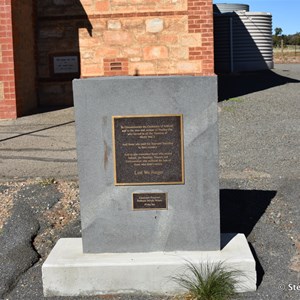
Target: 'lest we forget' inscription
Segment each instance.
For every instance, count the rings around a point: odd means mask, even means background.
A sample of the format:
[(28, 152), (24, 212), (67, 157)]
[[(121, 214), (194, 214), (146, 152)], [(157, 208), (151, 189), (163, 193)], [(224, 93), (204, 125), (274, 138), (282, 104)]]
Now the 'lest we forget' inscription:
[(183, 154), (183, 134), (182, 115), (149, 115), (141, 116), (137, 115), (135, 116), (113, 116), (113, 130), (115, 174), (115, 185), (134, 185), (157, 184), (184, 184)]

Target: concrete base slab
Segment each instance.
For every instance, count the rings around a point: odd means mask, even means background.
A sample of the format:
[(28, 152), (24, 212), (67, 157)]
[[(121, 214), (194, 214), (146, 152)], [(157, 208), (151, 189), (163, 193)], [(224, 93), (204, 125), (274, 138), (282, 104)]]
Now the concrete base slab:
[(44, 296), (72, 296), (129, 293), (174, 294), (185, 292), (170, 278), (177, 274), (182, 274), (185, 270), (187, 260), (196, 264), (199, 264), (208, 262), (213, 263), (224, 262), (224, 265), (231, 269), (241, 270), (245, 276), (238, 278), (239, 283), (237, 288), (241, 292), (256, 291), (256, 279), (255, 262), (244, 234), (227, 234), (222, 236), (223, 248), (219, 251), (193, 251), (134, 253), (112, 253), (84, 254), (82, 250), (82, 238), (68, 238), (60, 239), (45, 262), (42, 267)]

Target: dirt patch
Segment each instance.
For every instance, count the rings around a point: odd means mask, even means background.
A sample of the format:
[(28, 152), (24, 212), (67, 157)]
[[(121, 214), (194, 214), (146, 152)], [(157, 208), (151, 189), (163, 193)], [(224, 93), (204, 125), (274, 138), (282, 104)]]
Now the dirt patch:
[(274, 63), (279, 64), (296, 64), (300, 63), (300, 53), (296, 53), (296, 54), (292, 52), (283, 52), (283, 54), (280, 52), (274, 52), (273, 55)]
[(29, 185), (33, 183), (33, 180), (28, 180), (25, 182), (11, 182), (1, 183), (0, 186), (0, 233), (8, 219), (11, 215), (12, 209), (14, 205), (14, 198), (17, 193), (25, 186)]
[(58, 191), (63, 195), (59, 200), (54, 206), (47, 210), (42, 213), (41, 217), (45, 223), (44, 226), (45, 229), (39, 232), (33, 243), (35, 248), (38, 252), (40, 256), (44, 259), (46, 258), (59, 237), (61, 232), (70, 224), (79, 218), (80, 211), (79, 198), (79, 191), (78, 184), (74, 182), (54, 182)]
[(299, 237), (295, 243), (296, 251), (296, 252), (294, 256), (292, 257), (290, 267), (291, 270), (296, 272), (299, 273), (300, 273), (300, 239)]
[(80, 210), (79, 199), (79, 188), (76, 182), (57, 181), (52, 178), (43, 179), (38, 178), (36, 179), (31, 179), (21, 182), (9, 182), (1, 183), (0, 188), (0, 232), (1, 232), (11, 216), (14, 207), (19, 202), (27, 203), (41, 226), (39, 232), (34, 241), (34, 246), (41, 257), (44, 258), (48, 255), (63, 230), (73, 222), (79, 219)]

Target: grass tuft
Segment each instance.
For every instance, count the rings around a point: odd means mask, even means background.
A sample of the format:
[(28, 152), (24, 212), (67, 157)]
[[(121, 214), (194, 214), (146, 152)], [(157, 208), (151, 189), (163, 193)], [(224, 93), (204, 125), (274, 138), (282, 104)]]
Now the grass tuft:
[(234, 102), (239, 103), (243, 102), (243, 100), (239, 98), (230, 98), (224, 101), (229, 102)]
[(39, 182), (39, 184), (43, 186), (44, 187), (50, 185), (57, 183), (56, 182), (54, 178), (44, 178), (43, 180), (42, 178)]
[(242, 272), (238, 270), (230, 270), (224, 266), (222, 262), (216, 264), (208, 263), (197, 266), (190, 262), (188, 262), (186, 271), (181, 275), (174, 276), (172, 279), (185, 289), (186, 289), (188, 293), (185, 299), (194, 300), (228, 300), (232, 299), (237, 296), (236, 286), (238, 282), (237, 277), (243, 276)]

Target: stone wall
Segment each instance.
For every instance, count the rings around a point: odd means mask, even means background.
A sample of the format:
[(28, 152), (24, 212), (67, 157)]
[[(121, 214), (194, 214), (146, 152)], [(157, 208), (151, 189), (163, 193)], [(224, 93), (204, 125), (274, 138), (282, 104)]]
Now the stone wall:
[(196, 60), (189, 60), (190, 47), (201, 47), (201, 33), (188, 33), (187, 29), (188, 25), (188, 16), (182, 15), (178, 16), (162, 16), (129, 18), (123, 17), (117, 20), (101, 18), (92, 20), (93, 28), (93, 35), (91, 38), (84, 30), (80, 30), (82, 74), (85, 77), (92, 76), (115, 75), (104, 68), (103, 63), (105, 59), (112, 59), (119, 58), (128, 60), (128, 75), (154, 75), (177, 74), (203, 74), (202, 59)]
[(37, 0), (38, 27), (38, 61), (39, 97), (42, 105), (72, 105), (72, 98), (71, 80), (77, 76), (56, 77), (51, 74), (51, 56), (58, 54), (80, 53), (80, 77), (128, 75), (213, 75), (213, 24), (212, 1), (208, 0), (87, 0)]
[[(209, 76), (214, 74), (213, 55), (213, 23), (212, 0), (22, 0), (18, 1), (4, 0), (0, 4), (0, 108), (0, 118), (15, 118), (30, 112), (38, 106), (64, 106), (73, 104), (72, 79), (82, 77), (132, 75), (186, 75)], [(78, 71), (68, 74), (57, 74), (53, 71), (55, 56), (73, 57), (78, 60)]]
[(38, 75), (38, 95), (41, 106), (68, 106), (73, 104), (72, 85), (72, 79), (80, 76), (80, 74), (76, 75), (68, 74), (56, 76), (53, 72), (53, 64), (52, 57), (56, 55), (72, 55), (80, 52), (79, 45), (79, 38), (78, 36), (79, 28), (85, 27), (87, 31), (90, 27), (90, 23), (80, 0), (37, 0), (37, 45), (38, 53), (37, 57)]
[(58, 20), (54, 18), (54, 20), (46, 18), (39, 17), (38, 26), (38, 41), (37, 39), (38, 47), (37, 65), (38, 71), (38, 94), (41, 107), (42, 106), (50, 106), (72, 105), (73, 103), (71, 80), (75, 77), (62, 76), (56, 77), (51, 74), (52, 63), (51, 60), (51, 55), (75, 53), (79, 53), (78, 40), (78, 24), (82, 21), (74, 20)]
[[(152, 0), (114, 0), (110, 1), (88, 1), (82, 1), (93, 28), (91, 37), (86, 30), (81, 29), (79, 34), (82, 70), (82, 77), (99, 76), (107, 76), (118, 75), (117, 70), (104, 69), (104, 60), (112, 59), (115, 63), (116, 58), (128, 60), (128, 75), (164, 75), (175, 74), (210, 75), (214, 74), (213, 65), (213, 32), (212, 5), (211, 1), (177, 0), (160, 1)], [(120, 70), (120, 75), (124, 75), (124, 70)]]

